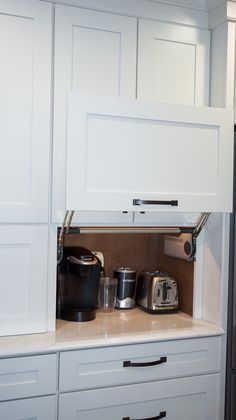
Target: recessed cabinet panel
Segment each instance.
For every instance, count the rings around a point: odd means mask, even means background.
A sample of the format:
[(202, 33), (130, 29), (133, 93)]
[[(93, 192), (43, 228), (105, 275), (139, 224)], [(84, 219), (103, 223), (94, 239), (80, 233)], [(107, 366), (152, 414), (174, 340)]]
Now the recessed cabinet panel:
[[(140, 120), (136, 118), (116, 117), (103, 117), (88, 115), (86, 123), (86, 188), (88, 192), (132, 192), (140, 193), (146, 191), (163, 193), (164, 194), (176, 191), (187, 194), (196, 194), (203, 193), (216, 194), (218, 187), (218, 128), (213, 126), (205, 127), (198, 127), (194, 124), (165, 122), (159, 120), (155, 123), (151, 120)], [(97, 157), (100, 149), (107, 154), (106, 164), (102, 166)], [(122, 171), (115, 171), (113, 158), (122, 163)], [(209, 156), (211, 156), (212, 162), (209, 167)], [(187, 157), (182, 155), (185, 149)], [(136, 157), (131, 161), (132, 153)], [(199, 172), (199, 163), (203, 169)], [(190, 159), (190, 152), (195, 158)], [(143, 173), (147, 168), (149, 172)]]
[(6, 335), (30, 333), (42, 332), (46, 330), (47, 274), (48, 231), (47, 227), (43, 226), (2, 226), (0, 229), (0, 259), (1, 273), (0, 314), (0, 335)]
[[(121, 59), (120, 54), (121, 33), (111, 30), (107, 30), (96, 28), (88, 28), (81, 26), (73, 26), (72, 34), (73, 42), (73, 48), (72, 53), (73, 61), (72, 66), (72, 82), (73, 90), (84, 92), (94, 92), (94, 94), (101, 94), (105, 93), (113, 95), (120, 95), (120, 84), (121, 76), (119, 63)], [(94, 72), (94, 65), (96, 62), (96, 72)], [(107, 60), (107, 54), (109, 53), (109, 60)], [(80, 48), (82, 44), (84, 48)]]
[[(140, 210), (200, 212), (226, 212), (232, 210), (233, 112), (222, 109), (201, 108), (163, 104), (118, 98), (110, 98), (73, 94), (69, 97), (67, 152), (67, 210)], [(102, 156), (105, 164), (101, 164), (97, 156)], [(115, 162), (121, 165), (118, 171)]]
[(206, 30), (195, 28), (185, 27), (173, 24), (164, 23), (139, 19), (138, 65), (138, 98), (148, 100), (154, 100), (160, 102), (164, 102), (191, 105), (208, 105), (209, 85), (209, 60), (210, 32)]
[(51, 50), (51, 5), (45, 3), (20, 1), (20, 8), (15, 1), (1, 1), (0, 10), (0, 49), (1, 53), (0, 80), (0, 127), (1, 143), (0, 166), (0, 222), (46, 222), (48, 217), (49, 154), (50, 142), (50, 116)]
[[(103, 95), (135, 97), (136, 77), (136, 51), (137, 21), (133, 18), (60, 5), (56, 5), (55, 26), (55, 74), (54, 109), (53, 184), (52, 218), (54, 222), (62, 222), (65, 210), (66, 134), (66, 108), (67, 92), (78, 91), (84, 93), (99, 94)], [(102, 154), (100, 152), (97, 158), (101, 165), (105, 164)], [(99, 215), (95, 216), (95, 222), (100, 223)]]

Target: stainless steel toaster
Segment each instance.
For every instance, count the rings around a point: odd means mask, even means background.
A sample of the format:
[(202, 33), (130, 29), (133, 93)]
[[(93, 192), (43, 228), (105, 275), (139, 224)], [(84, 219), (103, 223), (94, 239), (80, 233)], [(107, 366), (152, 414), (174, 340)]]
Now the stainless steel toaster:
[(163, 313), (176, 311), (179, 305), (178, 294), (178, 290), (177, 281), (166, 273), (158, 271), (144, 271), (139, 274), (137, 282), (136, 297), (136, 304), (148, 312)]

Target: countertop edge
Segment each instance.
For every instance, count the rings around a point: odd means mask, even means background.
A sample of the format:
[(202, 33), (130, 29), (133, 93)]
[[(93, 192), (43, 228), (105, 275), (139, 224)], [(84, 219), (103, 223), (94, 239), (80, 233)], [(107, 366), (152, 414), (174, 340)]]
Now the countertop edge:
[[(205, 329), (203, 327), (202, 331), (196, 330), (179, 330), (178, 333), (172, 331), (162, 332), (156, 335), (148, 332), (145, 334), (139, 335), (135, 335), (128, 337), (123, 337), (119, 336), (111, 338), (91, 338), (88, 340), (72, 340), (68, 339), (57, 343), (54, 340), (55, 332), (51, 332), (40, 334), (31, 335), (31, 343), (28, 336), (1, 337), (0, 339), (0, 359), (7, 358), (49, 354), (60, 352), (110, 347), (117, 346), (134, 345), (169, 341), (182, 340), (203, 338), (226, 335), (222, 327), (214, 325)], [(1, 344), (5, 340), (5, 345), (1, 346)]]

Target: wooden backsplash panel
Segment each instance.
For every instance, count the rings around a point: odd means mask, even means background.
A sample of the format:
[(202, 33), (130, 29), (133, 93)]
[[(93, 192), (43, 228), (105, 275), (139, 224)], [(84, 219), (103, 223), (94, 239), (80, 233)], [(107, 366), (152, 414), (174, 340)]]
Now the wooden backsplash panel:
[(177, 258), (169, 256), (164, 254), (164, 235), (158, 235), (158, 251), (159, 265), (160, 269), (167, 272), (174, 277), (175, 277), (178, 283), (179, 293), (179, 298), (180, 310), (187, 314), (192, 316), (193, 312), (193, 287), (194, 267), (194, 263)]
[(145, 270), (162, 270), (167, 272), (178, 280), (179, 292), (180, 310), (192, 316), (193, 302), (193, 262), (189, 262), (164, 255), (164, 234), (153, 234), (149, 233), (145, 234), (119, 234), (117, 233), (113, 234), (107, 233), (105, 234), (70, 234), (65, 236), (65, 246), (82, 246), (92, 251), (102, 251), (105, 259), (105, 268), (107, 276), (112, 276), (114, 267), (123, 266), (133, 267), (138, 272)]
[(133, 267), (138, 272), (150, 269), (157, 269), (158, 259), (157, 257), (158, 253), (158, 243), (156, 234), (120, 234), (116, 233), (114, 234), (85, 234), (77, 235), (71, 234), (66, 237), (65, 246), (82, 246), (92, 251), (102, 251), (104, 256), (106, 273), (108, 276), (112, 276), (114, 267), (123, 266)]

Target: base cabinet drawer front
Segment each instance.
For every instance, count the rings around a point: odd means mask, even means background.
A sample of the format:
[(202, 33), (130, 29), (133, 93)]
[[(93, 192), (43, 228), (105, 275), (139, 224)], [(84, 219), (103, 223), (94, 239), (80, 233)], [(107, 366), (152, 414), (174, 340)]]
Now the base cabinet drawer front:
[[(0, 360), (0, 401), (43, 395), (52, 394), (56, 393), (57, 387), (57, 358), (55, 353), (50, 355), (45, 355), (24, 357), (4, 359)], [(4, 418), (0, 416), (0, 420)]]
[(56, 420), (56, 396), (51, 396), (49, 397), (43, 397), (20, 400), (4, 402), (0, 403), (0, 416), (1, 420)]
[(59, 420), (90, 420), (94, 419), (99, 420), (143, 420), (163, 418), (169, 420), (219, 420), (219, 403), (220, 375), (216, 374), (190, 378), (178, 379), (167, 381), (148, 383), (103, 389), (77, 392), (59, 395)]
[[(91, 349), (63, 352), (60, 355), (60, 368), (59, 387), (60, 391), (69, 391), (112, 386), (117, 385), (148, 381), (154, 381), (171, 378), (204, 374), (211, 373), (216, 373), (220, 368), (221, 337), (213, 337), (209, 338), (170, 341), (155, 343), (121, 346), (107, 348)], [(126, 365), (136, 363), (141, 365), (124, 367), (124, 361)], [(148, 363), (155, 363), (149, 367)]]

